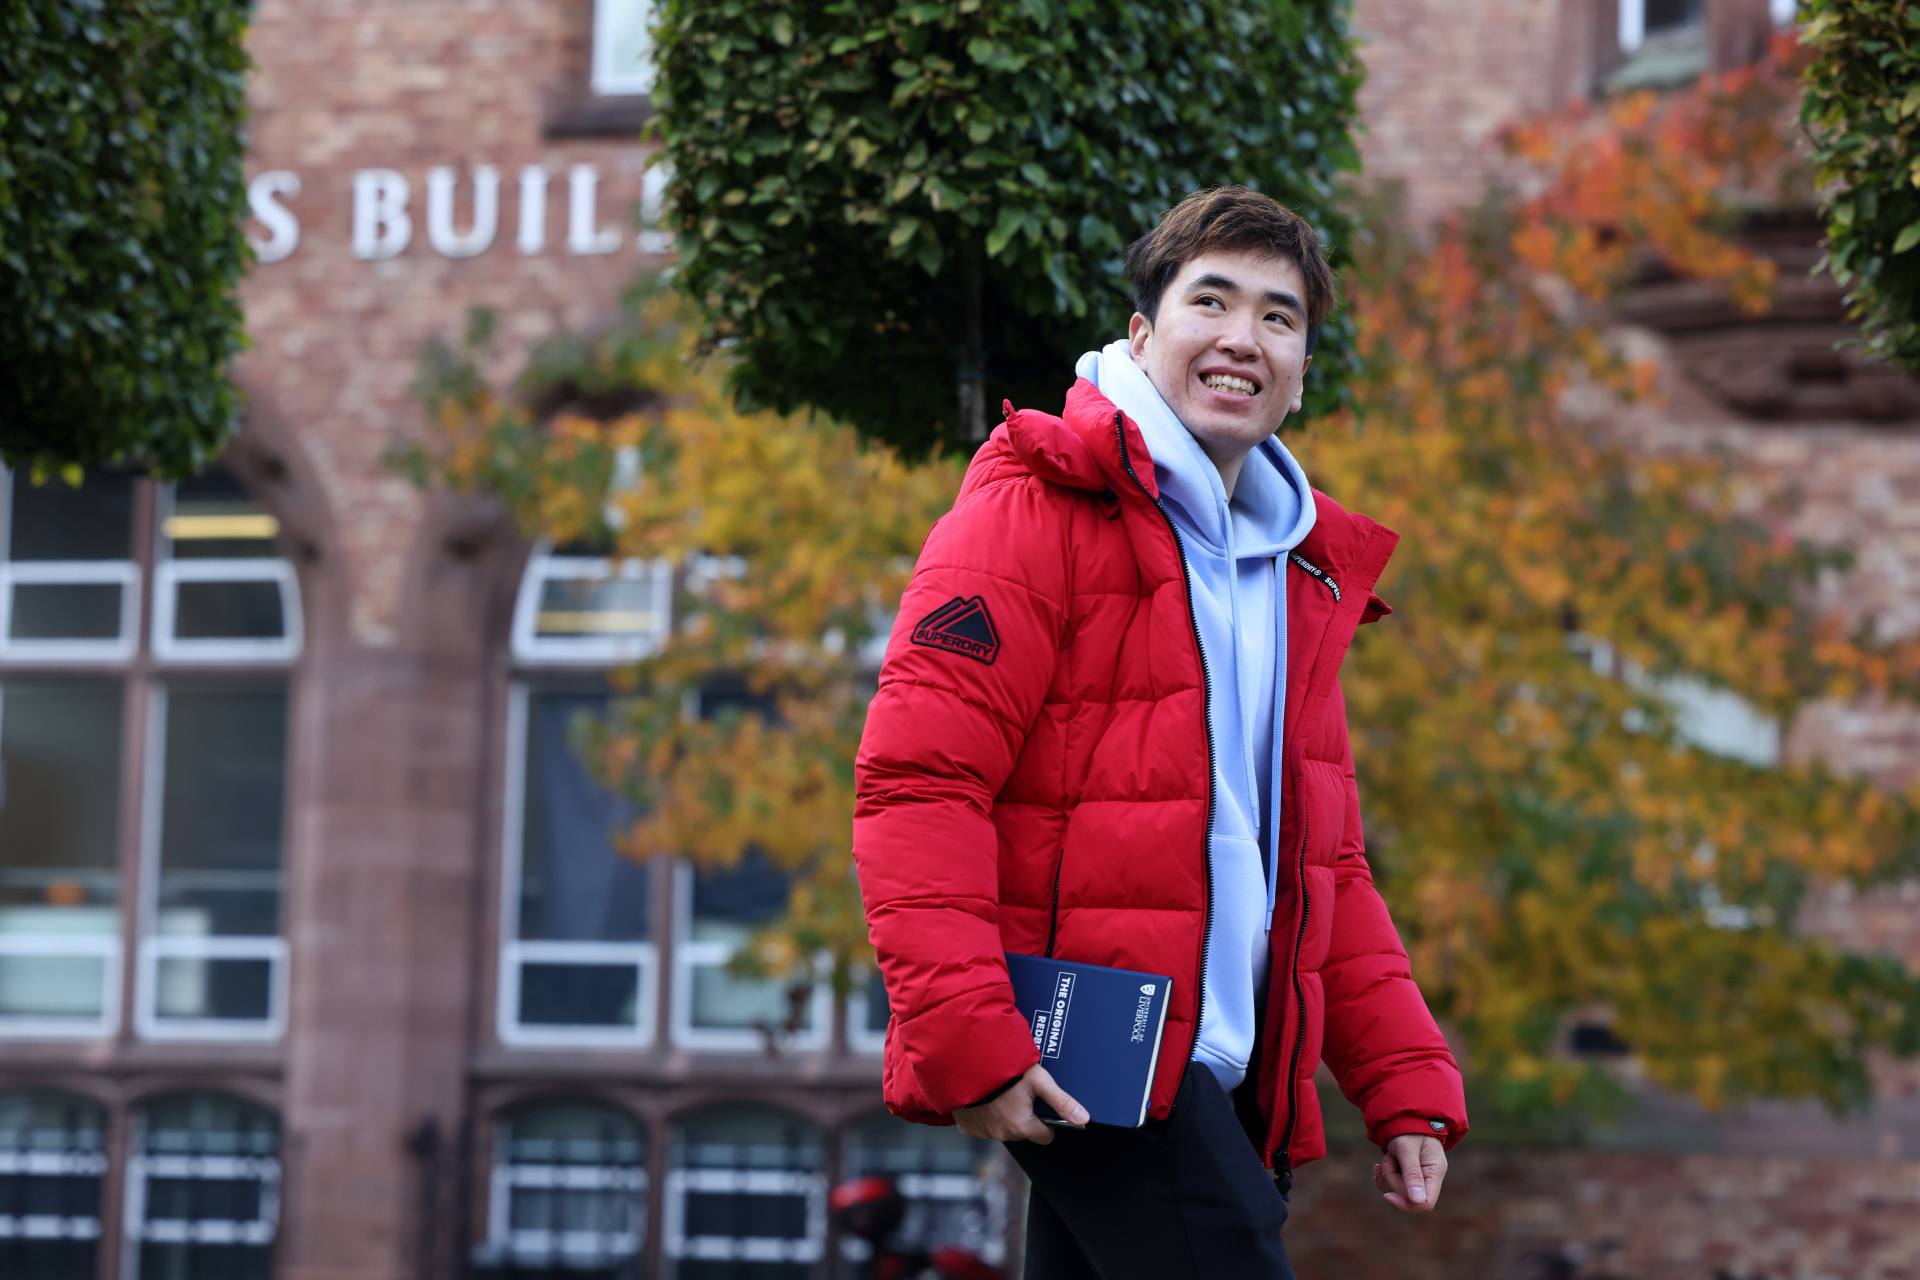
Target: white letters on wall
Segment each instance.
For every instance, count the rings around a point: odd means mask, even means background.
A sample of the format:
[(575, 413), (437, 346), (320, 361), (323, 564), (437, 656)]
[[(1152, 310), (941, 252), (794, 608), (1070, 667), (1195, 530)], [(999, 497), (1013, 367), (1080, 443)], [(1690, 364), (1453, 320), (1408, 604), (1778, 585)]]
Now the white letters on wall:
[[(501, 171), (496, 165), (474, 164), (467, 168), (471, 192), (463, 230), (462, 165), (433, 166), (425, 171), (425, 229), (427, 245), (440, 257), (460, 259), (483, 256), (501, 236)], [(391, 259), (406, 253), (413, 241), (412, 188), (407, 174), (391, 168), (366, 168), (352, 171), (350, 244), (353, 256), (364, 261)], [(300, 247), (304, 230), (290, 203), (302, 194), (302, 177), (295, 171), (274, 168), (252, 176), (246, 193), (252, 222), (247, 237), (261, 265), (285, 261)], [(629, 213), (603, 226), (599, 209), (599, 166), (580, 162), (567, 167), (567, 217), (563, 251), (571, 256), (603, 256), (620, 252), (633, 231), (632, 204), (621, 198), (618, 206)], [(531, 257), (548, 251), (547, 216), (552, 172), (543, 164), (525, 164), (517, 170), (518, 196), (514, 243), (519, 256)], [(672, 236), (662, 225), (671, 167), (658, 157), (638, 174), (638, 228), (630, 245), (645, 255), (671, 252)]]
[(283, 260), (291, 254), (299, 243), (300, 230), (298, 221), (291, 211), (276, 199), (280, 196), (297, 197), (302, 187), (298, 175), (287, 170), (271, 170), (258, 175), (248, 184), (248, 202), (251, 213), (269, 233), (266, 239), (248, 238), (260, 263), (273, 263)]
[(537, 165), (529, 165), (522, 168), (519, 179), (519, 220), (517, 246), (522, 255), (531, 256), (541, 252), (545, 244), (545, 220), (548, 177), (544, 168)]
[(616, 230), (597, 228), (597, 172), (592, 166), (581, 164), (570, 167), (569, 176), (569, 221), (568, 252), (577, 256), (613, 254), (619, 246), (620, 236)]
[(453, 226), (456, 180), (456, 169), (444, 166), (431, 169), (428, 176), (428, 238), (434, 249), (447, 257), (460, 258), (477, 256), (492, 244), (498, 225), (499, 174), (493, 166), (479, 165), (473, 169), (473, 219), (471, 228), (464, 234), (456, 233)]
[(353, 181), (354, 194), (352, 246), (355, 257), (365, 260), (391, 258), (403, 252), (411, 238), (412, 224), (407, 209), (410, 193), (406, 177), (391, 169), (367, 169), (356, 172)]

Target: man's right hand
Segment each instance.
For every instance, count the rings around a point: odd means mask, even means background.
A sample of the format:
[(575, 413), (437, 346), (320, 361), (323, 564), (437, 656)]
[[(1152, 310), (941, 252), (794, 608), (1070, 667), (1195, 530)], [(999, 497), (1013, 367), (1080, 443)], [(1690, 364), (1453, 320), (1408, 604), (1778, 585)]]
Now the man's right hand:
[(965, 1136), (1003, 1141), (1030, 1141), (1045, 1145), (1054, 1140), (1053, 1128), (1034, 1114), (1034, 1100), (1044, 1101), (1058, 1115), (1077, 1127), (1085, 1125), (1089, 1114), (1058, 1085), (1044, 1068), (1036, 1064), (1012, 1085), (992, 1100), (979, 1106), (957, 1109), (954, 1114), (957, 1127)]

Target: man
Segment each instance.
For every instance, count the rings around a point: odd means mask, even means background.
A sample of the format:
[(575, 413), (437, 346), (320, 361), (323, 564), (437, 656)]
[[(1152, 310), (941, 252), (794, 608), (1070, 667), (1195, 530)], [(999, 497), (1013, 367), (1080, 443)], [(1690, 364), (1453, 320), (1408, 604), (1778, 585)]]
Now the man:
[[(1397, 535), (1315, 491), (1275, 433), (1299, 403), (1317, 331), (1333, 304), (1334, 281), (1312, 227), (1264, 195), (1235, 187), (1189, 195), (1127, 254), (1135, 308), (1128, 339), (1082, 357), (1062, 416), (1013, 409), (974, 459), (953, 507), (929, 535), (902, 604), (858, 756), (854, 846), (869, 925), (891, 1004), (883, 1088), (895, 1114), (1003, 1141), (1029, 1176), (1028, 1276), (1291, 1277), (1280, 1237), (1294, 1168), (1325, 1154), (1313, 1070), (1323, 1057), (1384, 1153), (1374, 1183), (1395, 1209), (1422, 1213), (1437, 1203), (1449, 1149), (1467, 1129), (1460, 1073), (1416, 986), (1367, 864), (1338, 667), (1357, 626), (1390, 612), (1372, 591)], [(1036, 1099), (1072, 1122), (1086, 1114), (1044, 1071), (1003, 965), (1009, 950), (1172, 975), (1173, 987), (1145, 1128), (1052, 1129), (1034, 1117)]]

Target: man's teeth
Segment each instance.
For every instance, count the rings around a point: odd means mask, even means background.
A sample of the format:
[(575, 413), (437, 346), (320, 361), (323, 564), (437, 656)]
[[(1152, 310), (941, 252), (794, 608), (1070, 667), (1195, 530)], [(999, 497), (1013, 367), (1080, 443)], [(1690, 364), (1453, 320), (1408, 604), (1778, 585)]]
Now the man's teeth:
[(1203, 379), (1203, 384), (1214, 390), (1250, 396), (1256, 394), (1256, 388), (1251, 381), (1231, 375), (1223, 375), (1215, 374)]

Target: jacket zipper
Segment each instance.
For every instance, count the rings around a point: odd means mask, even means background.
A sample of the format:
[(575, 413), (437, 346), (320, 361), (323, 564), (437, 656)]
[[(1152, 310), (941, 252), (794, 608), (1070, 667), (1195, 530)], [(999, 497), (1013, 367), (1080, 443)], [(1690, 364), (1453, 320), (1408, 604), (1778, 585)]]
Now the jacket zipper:
[[(1288, 1115), (1282, 1138), (1276, 1181), (1283, 1196), (1289, 1195), (1292, 1183), (1290, 1145), (1296, 1119), (1296, 1076), (1303, 1047), (1306, 1011), (1304, 995), (1298, 976), (1298, 963), (1310, 909), (1310, 898), (1305, 877), (1305, 859), (1309, 829), (1309, 812), (1301, 806), (1302, 828), (1298, 859), (1298, 877), (1301, 914), (1290, 964), (1291, 981), (1296, 998), (1297, 1032), (1284, 1085), (1287, 1092)], [(1341, 589), (1332, 577), (1297, 553), (1290, 553), (1290, 560), (1329, 589), (1336, 603), (1341, 601)]]
[(1048, 934), (1043, 956), (1048, 959), (1053, 957), (1056, 940), (1061, 878), (1064, 864), (1064, 848), (1062, 848), (1056, 861), (1056, 869), (1053, 881)]
[(1187, 594), (1189, 618), (1199, 656), (1203, 683), (1203, 721), (1207, 742), (1207, 778), (1208, 798), (1205, 834), (1202, 851), (1206, 880), (1206, 907), (1204, 916), (1200, 971), (1192, 1045), (1197, 1046), (1203, 1018), (1207, 957), (1210, 949), (1213, 891), (1211, 868), (1211, 837), (1214, 825), (1216, 797), (1213, 786), (1215, 745), (1210, 713), (1210, 680), (1204, 647), (1197, 620), (1193, 615), (1190, 570), (1179, 531), (1160, 500), (1147, 491), (1132, 464), (1124, 435), (1123, 413), (1115, 412), (1114, 421), (1121, 459), (1126, 472), (1143, 494), (1149, 497), (1161, 514), (1175, 542)]
[(1283, 1132), (1277, 1181), (1283, 1197), (1291, 1192), (1292, 1178), (1290, 1162), (1290, 1145), (1296, 1118), (1296, 1077), (1303, 1046), (1306, 1010), (1304, 995), (1298, 976), (1298, 964), (1310, 907), (1310, 899), (1304, 873), (1309, 824), (1307, 810), (1302, 806), (1302, 829), (1298, 860), (1301, 915), (1290, 963), (1291, 981), (1296, 998), (1297, 1014), (1296, 1037), (1284, 1083), (1287, 1094), (1288, 1116)]

